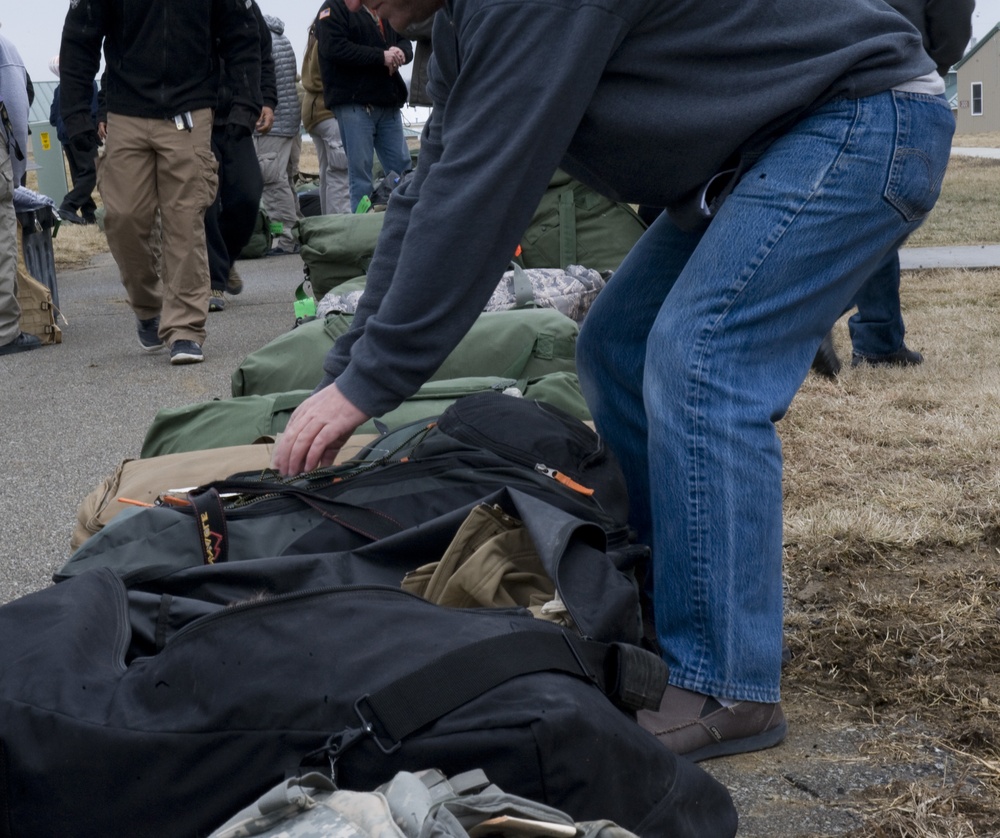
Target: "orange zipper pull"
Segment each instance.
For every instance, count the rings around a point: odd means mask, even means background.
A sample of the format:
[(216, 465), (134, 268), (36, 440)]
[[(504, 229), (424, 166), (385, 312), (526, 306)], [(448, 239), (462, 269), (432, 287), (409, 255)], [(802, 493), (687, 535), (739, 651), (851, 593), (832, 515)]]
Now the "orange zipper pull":
[(535, 465), (535, 470), (544, 475), (552, 478), (574, 491), (589, 497), (594, 494), (594, 490), (578, 483), (566, 475), (556, 470), (539, 463)]

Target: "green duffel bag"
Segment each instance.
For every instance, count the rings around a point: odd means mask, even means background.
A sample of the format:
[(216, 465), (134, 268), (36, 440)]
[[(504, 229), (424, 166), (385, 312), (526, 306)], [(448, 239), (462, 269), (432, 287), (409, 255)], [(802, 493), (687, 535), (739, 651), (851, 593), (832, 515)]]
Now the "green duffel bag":
[(304, 218), (297, 221), (293, 228), (293, 235), (300, 244), (300, 255), (304, 263), (304, 271), (312, 286), (314, 296), (318, 300), (332, 288), (346, 281), (366, 274), (383, 223), (384, 213), (372, 213), (359, 214), (339, 213)]
[(262, 205), (259, 209), (252, 234), (250, 238), (239, 254), (239, 259), (255, 259), (267, 256), (272, 246), (274, 234), (270, 218)]
[[(215, 400), (159, 411), (147, 432), (141, 451), (141, 458), (254, 443), (265, 436), (273, 436), (284, 430), (294, 409), (311, 394), (311, 390), (299, 389), (279, 394), (243, 396), (227, 400)], [(590, 419), (575, 373), (559, 372), (535, 377), (520, 385), (516, 379), (497, 376), (474, 376), (430, 381), (396, 409), (359, 427), (356, 433), (367, 434), (380, 433), (379, 426), (393, 428), (424, 418), (436, 416), (461, 397), (490, 390), (501, 391), (518, 388), (524, 397), (546, 401), (584, 421)]]
[(521, 252), (518, 260), (524, 268), (566, 268), (570, 265), (581, 265), (601, 272), (616, 270), (645, 230), (646, 225), (629, 205), (616, 202), (603, 196), (561, 170), (556, 170), (521, 242)]
[[(484, 376), (495, 376), (523, 381), (553, 372), (575, 372), (575, 350), (579, 325), (555, 309), (524, 309), (484, 313), (479, 316), (466, 336), (446, 359), (431, 380)], [(336, 339), (350, 328), (352, 315), (331, 314), (324, 318), (304, 323), (247, 356), (231, 377), (232, 396), (260, 395), (303, 388), (315, 388), (323, 378), (323, 361)]]

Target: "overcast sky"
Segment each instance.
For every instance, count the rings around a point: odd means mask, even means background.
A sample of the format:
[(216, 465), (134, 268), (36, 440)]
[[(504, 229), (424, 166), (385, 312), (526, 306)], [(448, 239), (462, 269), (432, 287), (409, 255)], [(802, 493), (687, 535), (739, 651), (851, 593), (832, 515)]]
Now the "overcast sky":
[[(70, 0), (4, 0), (0, 10), (0, 23), (4, 35), (18, 47), (32, 79), (42, 81), (55, 79), (48, 68), (50, 59), (58, 53), (61, 34), (61, 25)], [(300, 61), (309, 24), (322, 4), (321, 0), (257, 0), (264, 13), (280, 18), (285, 24), (285, 34), (289, 37)], [(974, 37), (983, 37), (1000, 19), (1000, 0), (977, 0), (973, 23)]]

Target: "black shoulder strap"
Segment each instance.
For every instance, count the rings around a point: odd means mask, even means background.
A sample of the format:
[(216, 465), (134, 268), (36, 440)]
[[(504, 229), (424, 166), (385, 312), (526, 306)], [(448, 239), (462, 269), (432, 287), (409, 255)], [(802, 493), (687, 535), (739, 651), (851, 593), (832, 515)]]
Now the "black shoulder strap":
[(447, 653), (371, 694), (363, 695), (354, 705), (361, 726), (334, 733), (322, 749), (306, 758), (327, 755), (334, 773), (337, 759), (343, 752), (366, 736), (370, 736), (383, 753), (390, 754), (399, 748), (403, 740), (425, 726), (493, 688), (517, 676), (546, 671), (565, 673), (591, 682), (620, 707), (630, 711), (657, 708), (667, 684), (668, 669), (658, 655), (628, 644), (607, 644), (583, 640), (563, 631), (523, 630), (484, 639)]

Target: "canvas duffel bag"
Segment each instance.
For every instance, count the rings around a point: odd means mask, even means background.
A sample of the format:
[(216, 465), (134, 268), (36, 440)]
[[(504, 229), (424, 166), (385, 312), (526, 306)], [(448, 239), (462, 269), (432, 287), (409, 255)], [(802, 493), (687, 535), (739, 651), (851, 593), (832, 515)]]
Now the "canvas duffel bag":
[[(312, 391), (303, 389), (277, 394), (243, 396), (224, 400), (213, 400), (175, 408), (165, 408), (157, 413), (145, 437), (141, 452), (142, 458), (234, 445), (248, 444), (283, 431), (296, 407), (310, 395)], [(459, 398), (485, 392), (509, 392), (529, 399), (545, 401), (586, 422), (591, 418), (575, 373), (556, 372), (523, 382), (495, 376), (468, 377), (430, 381), (397, 408), (360, 426), (356, 433), (365, 434), (376, 433), (421, 419), (438, 415)]]
[[(467, 334), (434, 374), (431, 380), (489, 376), (525, 380), (554, 372), (575, 372), (575, 351), (579, 328), (577, 324), (557, 311), (539, 309), (485, 313), (479, 316)], [(323, 361), (336, 340), (350, 328), (353, 319), (352, 315), (331, 314), (324, 318), (304, 323), (247, 356), (232, 375), (231, 388), (233, 396), (259, 395), (299, 389), (314, 389), (323, 378)]]
[(0, 799), (5, 833), (13, 836), (142, 834), (148, 838), (204, 835), (296, 770), (324, 770), (340, 789), (371, 790), (402, 771), (433, 765), (450, 776), (480, 767), (504, 790), (561, 810), (577, 821), (608, 819), (645, 838), (733, 836), (737, 819), (727, 790), (699, 767), (669, 752), (634, 721), (635, 706), (645, 706), (665, 682), (660, 659), (629, 645), (595, 643), (515, 609), (447, 609), (386, 586), (330, 584), (342, 557), (326, 554), (191, 568), (161, 579), (154, 588), (130, 588), (110, 569), (98, 569), (0, 606), (0, 756), (3, 766)]
[(384, 219), (384, 213), (335, 213), (299, 219), (293, 227), (293, 235), (300, 244), (300, 254), (304, 264), (305, 275), (312, 285), (314, 296), (318, 299), (334, 287), (346, 281), (366, 274)]
[(229, 446), (197, 452), (184, 452), (146, 459), (126, 459), (81, 501), (77, 511), (77, 523), (71, 538), (71, 549), (75, 550), (117, 515), (131, 506), (151, 505), (162, 492), (171, 489), (196, 486), (223, 478), (233, 473), (256, 469), (267, 469), (270, 465), (273, 446), (269, 441), (256, 444)]
[(616, 270), (646, 229), (646, 225), (629, 205), (611, 200), (561, 170), (556, 171), (521, 240), (519, 261), (524, 268), (565, 268), (571, 265), (580, 265), (602, 272)]

